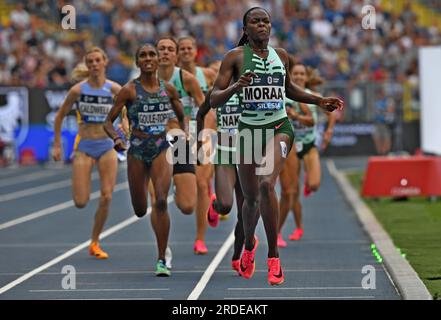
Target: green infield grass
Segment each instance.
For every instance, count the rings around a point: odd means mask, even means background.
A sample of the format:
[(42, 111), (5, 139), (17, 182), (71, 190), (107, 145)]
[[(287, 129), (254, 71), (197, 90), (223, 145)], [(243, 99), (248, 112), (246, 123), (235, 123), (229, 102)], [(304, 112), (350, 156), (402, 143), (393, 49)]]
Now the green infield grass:
[[(441, 299), (441, 200), (431, 201), (428, 198), (416, 197), (398, 201), (391, 198), (381, 198), (377, 199), (363, 198), (390, 236), (397, 247), (409, 262), (422, 280), (432, 295), (434, 299)], [(347, 174), (348, 179), (357, 190), (360, 192), (363, 180), (363, 172), (352, 172)]]

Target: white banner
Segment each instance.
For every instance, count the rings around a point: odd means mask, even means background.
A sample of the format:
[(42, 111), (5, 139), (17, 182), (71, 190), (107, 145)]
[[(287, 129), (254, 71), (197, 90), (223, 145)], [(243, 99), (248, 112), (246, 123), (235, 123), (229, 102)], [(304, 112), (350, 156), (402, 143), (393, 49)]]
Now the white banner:
[[(21, 145), (25, 140), (28, 134), (29, 128), (29, 113), (28, 90), (26, 87), (0, 87), (0, 139), (7, 143), (15, 141), (15, 147)], [(15, 131), (18, 127), (19, 129), (17, 136)]]
[(441, 47), (424, 47), (419, 49), (419, 61), (421, 108), (421, 142), (422, 150), (425, 152), (441, 155), (441, 100), (440, 96), (441, 76)]

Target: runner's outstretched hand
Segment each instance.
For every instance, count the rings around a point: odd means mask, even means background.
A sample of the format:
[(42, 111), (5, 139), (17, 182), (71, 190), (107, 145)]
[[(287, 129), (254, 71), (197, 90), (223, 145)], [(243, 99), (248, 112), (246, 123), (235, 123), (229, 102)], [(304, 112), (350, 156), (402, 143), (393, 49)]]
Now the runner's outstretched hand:
[(320, 107), (325, 110), (331, 112), (335, 110), (342, 110), (344, 107), (344, 101), (339, 98), (331, 97), (325, 97), (320, 100), (319, 107)]

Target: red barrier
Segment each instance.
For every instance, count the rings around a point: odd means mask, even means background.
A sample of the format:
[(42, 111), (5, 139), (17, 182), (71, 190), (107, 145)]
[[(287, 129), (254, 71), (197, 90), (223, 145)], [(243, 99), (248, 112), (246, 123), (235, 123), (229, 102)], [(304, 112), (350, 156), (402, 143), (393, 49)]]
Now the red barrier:
[(19, 161), (20, 165), (25, 166), (38, 164), (37, 163), (35, 152), (33, 148), (26, 148), (22, 150), (20, 154)]
[(409, 197), (416, 196), (441, 196), (441, 157), (431, 156), (390, 157), (378, 157), (369, 158), (367, 169), (364, 178), (362, 193), (363, 196), (373, 197), (388, 196), (396, 197), (405, 196)]

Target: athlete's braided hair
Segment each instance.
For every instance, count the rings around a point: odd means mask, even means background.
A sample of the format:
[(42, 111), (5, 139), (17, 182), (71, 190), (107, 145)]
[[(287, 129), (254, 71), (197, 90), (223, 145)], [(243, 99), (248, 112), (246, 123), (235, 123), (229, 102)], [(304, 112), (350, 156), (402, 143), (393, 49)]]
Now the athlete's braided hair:
[[(261, 7), (252, 7), (246, 11), (243, 17), (243, 26), (244, 28), (248, 20), (248, 15), (253, 11), (259, 9), (264, 11), (270, 16), (269, 12), (265, 9)], [(237, 45), (238, 46), (243, 46), (243, 45), (248, 43), (248, 35), (244, 33), (243, 33)]]

